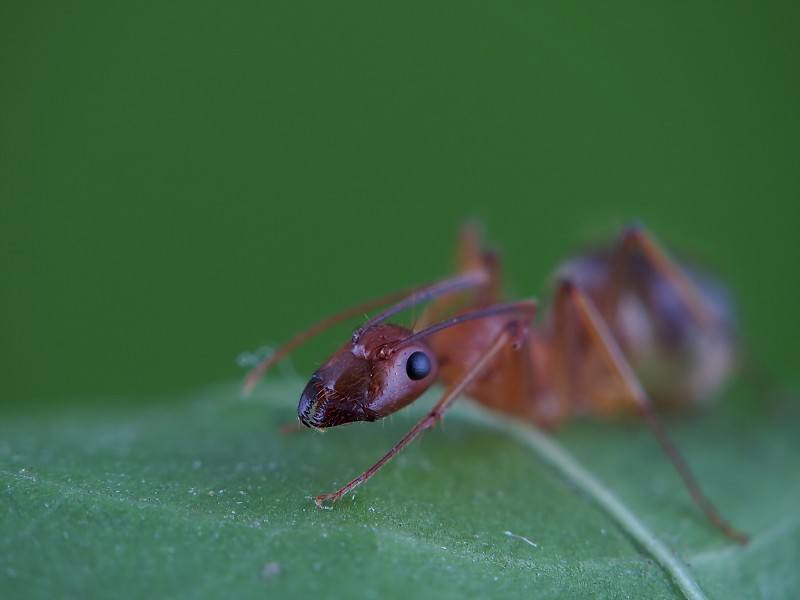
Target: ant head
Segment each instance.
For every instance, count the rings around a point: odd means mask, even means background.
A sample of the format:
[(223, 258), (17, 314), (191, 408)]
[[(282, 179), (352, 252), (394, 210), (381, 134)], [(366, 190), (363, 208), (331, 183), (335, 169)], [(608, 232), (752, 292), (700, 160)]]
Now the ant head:
[(437, 379), (437, 367), (432, 350), (422, 338), (404, 343), (412, 334), (410, 330), (397, 325), (374, 325), (362, 333), (356, 342), (349, 342), (343, 346), (313, 374), (300, 399), (298, 414), (300, 421), (308, 427), (323, 428), (360, 421), (374, 421), (397, 411), (415, 400)]

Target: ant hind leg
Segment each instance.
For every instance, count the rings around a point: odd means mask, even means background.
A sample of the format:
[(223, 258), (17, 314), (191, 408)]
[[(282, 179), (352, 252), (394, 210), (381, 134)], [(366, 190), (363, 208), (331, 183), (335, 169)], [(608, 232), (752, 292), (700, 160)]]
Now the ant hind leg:
[[(724, 519), (716, 508), (704, 494), (696, 478), (667, 431), (638, 379), (629, 364), (602, 315), (588, 295), (569, 279), (564, 279), (559, 283), (555, 304), (556, 317), (554, 347), (557, 354), (555, 364), (558, 382), (572, 381), (567, 393), (575, 393), (574, 386), (589, 390), (592, 382), (572, 377), (577, 361), (572, 358), (579, 355), (585, 361), (595, 358), (603, 364), (608, 374), (615, 378), (624, 396), (643, 418), (676, 470), (693, 500), (709, 520), (727, 537), (741, 544), (747, 544), (749, 537), (736, 529)], [(587, 347), (580, 349), (575, 347), (578, 340), (585, 343)]]

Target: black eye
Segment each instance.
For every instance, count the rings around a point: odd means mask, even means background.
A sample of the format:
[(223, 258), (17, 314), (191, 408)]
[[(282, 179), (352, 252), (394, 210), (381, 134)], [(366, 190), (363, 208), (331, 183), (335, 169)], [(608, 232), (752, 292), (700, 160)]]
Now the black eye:
[(413, 380), (420, 380), (426, 377), (431, 372), (431, 365), (430, 360), (424, 352), (418, 351), (411, 354), (408, 359), (406, 365), (406, 371), (409, 378)]

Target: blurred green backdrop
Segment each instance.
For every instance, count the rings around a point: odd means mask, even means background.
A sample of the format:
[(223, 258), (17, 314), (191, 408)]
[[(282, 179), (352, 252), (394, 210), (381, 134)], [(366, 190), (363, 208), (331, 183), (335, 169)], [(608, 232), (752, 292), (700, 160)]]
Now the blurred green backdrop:
[[(800, 187), (800, 11), (796, 2), (654, 5), (627, 3), (318, 3), (296, 2), (4, 3), (0, 11), (1, 110), (0, 395), (5, 406), (98, 400), (150, 399), (242, 374), (234, 361), (239, 352), (283, 340), (309, 322), (353, 302), (448, 273), (457, 226), (468, 217), (479, 218), (507, 260), (510, 287), (520, 295), (548, 296), (548, 277), (559, 260), (586, 241), (610, 236), (628, 219), (642, 220), (665, 242), (713, 266), (736, 291), (748, 348), (781, 382), (797, 378), (800, 241), (796, 233)], [(346, 335), (340, 330), (299, 354), (295, 368), (304, 374)]]

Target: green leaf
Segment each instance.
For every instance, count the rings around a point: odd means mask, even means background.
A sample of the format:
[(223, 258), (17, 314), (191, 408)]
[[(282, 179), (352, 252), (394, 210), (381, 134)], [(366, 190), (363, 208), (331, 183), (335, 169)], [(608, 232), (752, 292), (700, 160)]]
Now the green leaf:
[[(128, 404), (99, 412), (6, 416), (0, 427), (0, 597), (8, 598), (179, 597), (262, 597), (383, 598), (431, 597), (574, 598), (682, 598), (672, 576), (573, 479), (550, 466), (524, 443), (526, 432), (458, 402), (442, 427), (423, 436), (369, 481), (328, 511), (318, 509), (309, 497), (347, 482), (389, 449), (430, 405), (433, 395), (385, 422), (331, 430), (322, 435), (308, 430), (280, 434), (280, 426), (292, 420), (301, 381), (264, 385), (252, 400), (240, 401), (235, 384), (224, 385), (136, 412)], [(559, 448), (573, 455), (653, 532), (710, 598), (796, 598), (800, 592), (800, 480), (796, 462), (800, 449), (796, 408), (755, 406), (740, 390), (711, 410), (667, 423), (706, 491), (728, 518), (755, 537), (744, 549), (727, 541), (701, 517), (651, 436), (639, 423), (580, 421), (553, 435)]]

